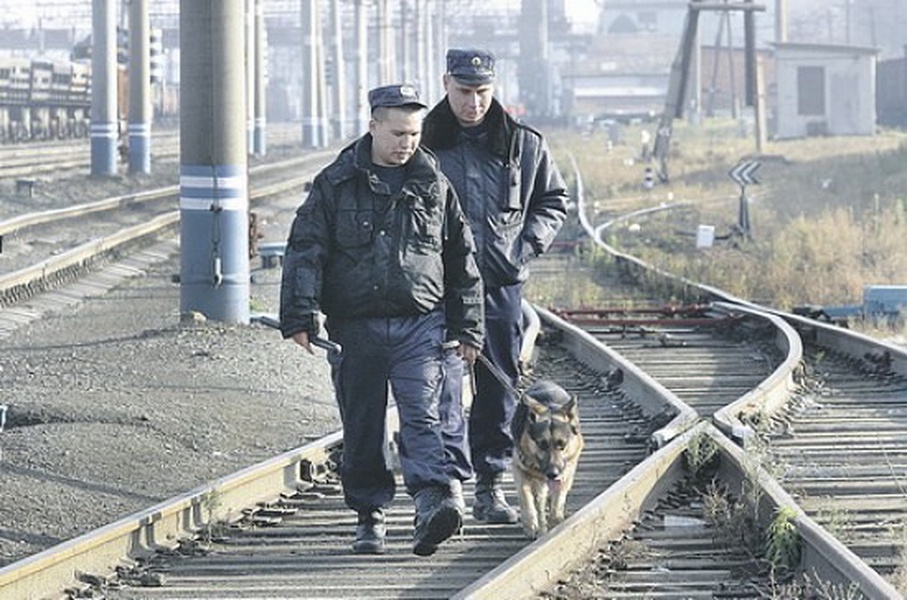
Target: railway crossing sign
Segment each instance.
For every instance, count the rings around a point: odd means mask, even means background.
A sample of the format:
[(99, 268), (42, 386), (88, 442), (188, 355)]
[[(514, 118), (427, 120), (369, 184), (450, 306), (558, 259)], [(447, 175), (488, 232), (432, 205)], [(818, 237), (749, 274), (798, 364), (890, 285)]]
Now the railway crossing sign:
[(762, 164), (757, 161), (741, 161), (727, 173), (739, 185), (743, 187), (749, 184), (759, 184), (760, 182), (756, 179), (755, 174)]

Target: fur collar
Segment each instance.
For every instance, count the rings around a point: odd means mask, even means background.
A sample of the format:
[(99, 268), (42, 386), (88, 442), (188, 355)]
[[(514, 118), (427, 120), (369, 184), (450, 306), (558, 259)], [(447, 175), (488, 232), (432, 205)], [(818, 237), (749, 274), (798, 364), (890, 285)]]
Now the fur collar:
[[(433, 150), (440, 150), (452, 147), (457, 140), (460, 127), (450, 107), (447, 96), (434, 107), (426, 117), (423, 126), (422, 143)], [(505, 111), (497, 99), (493, 98), (486, 117), (489, 140), (489, 149), (493, 154), (506, 158), (509, 151), (511, 138), (514, 133), (516, 122)]]

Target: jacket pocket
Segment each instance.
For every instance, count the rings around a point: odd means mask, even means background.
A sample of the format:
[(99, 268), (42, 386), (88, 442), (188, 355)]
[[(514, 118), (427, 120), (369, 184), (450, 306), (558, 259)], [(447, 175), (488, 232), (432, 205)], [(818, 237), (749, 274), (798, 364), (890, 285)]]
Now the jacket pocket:
[(406, 245), (418, 253), (440, 252), (442, 247), (442, 227), (443, 221), (441, 208), (439, 204), (428, 204), (417, 201), (412, 203), (409, 218), (409, 230)]
[(373, 216), (371, 212), (342, 211), (337, 214), (337, 224), (335, 238), (336, 243), (342, 248), (354, 248), (368, 244), (371, 242), (374, 232), (374, 227)]

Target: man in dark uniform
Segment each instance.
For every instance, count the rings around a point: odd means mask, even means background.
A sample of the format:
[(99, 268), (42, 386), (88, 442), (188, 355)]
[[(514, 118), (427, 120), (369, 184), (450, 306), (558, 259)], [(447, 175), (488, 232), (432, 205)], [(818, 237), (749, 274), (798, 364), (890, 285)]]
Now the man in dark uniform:
[(400, 418), (399, 454), (406, 491), (414, 498), (416, 510), (413, 552), (429, 556), (462, 525), (461, 509), (450, 495), (439, 411), (445, 349), (455, 345), (458, 358), (473, 363), (483, 343), (483, 289), (474, 257), (474, 241), (454, 191), (433, 154), (419, 147), (425, 107), (412, 85), (392, 85), (374, 89), (368, 94), (372, 112), (368, 133), (342, 151), (333, 163), (317, 174), (307, 200), (299, 207), (289, 236), (282, 278), (280, 316), (282, 334), (311, 352), (310, 342), (319, 332), (318, 312), (324, 312), (329, 338), (342, 346), (342, 353), (329, 356), (343, 427), (343, 457), (340, 471), (346, 504), (359, 514), (354, 552), (376, 554), (385, 552), (384, 510), (396, 494), (394, 475), (386, 457), (386, 417), (389, 381)]
[[(548, 249), (567, 216), (567, 190), (542, 134), (510, 117), (494, 97), (495, 57), (486, 51), (450, 49), (447, 55), (447, 71), (443, 79), (446, 95), (425, 118), (422, 143), (436, 153), (444, 171), (456, 189), (476, 241), (477, 261), (485, 287), (486, 340), (482, 353), (515, 387), (519, 377), (519, 354), (522, 341), (522, 285), (528, 276), (528, 263)], [(501, 484), (502, 475), (509, 467), (514, 445), (510, 430), (516, 400), (511, 390), (499, 382), (481, 363), (475, 370), (476, 391), (468, 422), (468, 435), (464, 435), (461, 400), (462, 362), (453, 357), (447, 361), (447, 374), (441, 407), (447, 453), (452, 459), (452, 487), (457, 490), (457, 481), (468, 478), (472, 467), (477, 478), (473, 514), (477, 519), (494, 523), (515, 523), (518, 513), (507, 503)], [(466, 438), (471, 466), (465, 455)]]

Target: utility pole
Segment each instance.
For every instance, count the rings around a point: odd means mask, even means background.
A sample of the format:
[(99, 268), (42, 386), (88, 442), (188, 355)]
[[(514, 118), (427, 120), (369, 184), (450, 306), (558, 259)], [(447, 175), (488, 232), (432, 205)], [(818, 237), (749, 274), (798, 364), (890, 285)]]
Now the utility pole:
[(244, 69), (244, 0), (180, 0), (180, 23), (181, 71), (184, 80), (193, 84), (184, 86), (180, 99), (180, 234), (181, 255), (180, 278), (180, 310), (182, 315), (197, 312), (215, 321), (249, 323), (249, 226), (247, 174), (246, 95)]
[(266, 154), (266, 96), (265, 89), (266, 85), (265, 68), (267, 57), (267, 50), (263, 0), (254, 0), (255, 4), (253, 27), (254, 39), (254, 70), (252, 104), (253, 128), (253, 138), (252, 153), (260, 158)]
[(355, 61), (356, 65), (355, 96), (354, 104), (356, 119), (356, 135), (363, 133), (367, 130), (369, 106), (367, 101), (368, 83), (368, 23), (367, 0), (355, 0), (356, 42), (356, 52)]
[(151, 173), (151, 118), (152, 112), (150, 90), (151, 83), (150, 66), (150, 41), (149, 0), (131, 0), (129, 11), (129, 112), (128, 117), (129, 173)]
[(786, 43), (788, 40), (788, 13), (787, 0), (776, 0), (775, 9), (775, 43)]
[(303, 43), (302, 54), (302, 144), (304, 148), (317, 148), (321, 146), (319, 134), (317, 69), (317, 37), (319, 33), (317, 16), (318, 4), (317, 0), (301, 0), (301, 23)]
[[(763, 6), (754, 4), (753, 0), (719, 3), (696, 1), (690, 3), (679, 50), (672, 64), (664, 109), (659, 122), (653, 149), (653, 156), (658, 162), (658, 177), (663, 182), (668, 182), (667, 162), (673, 129), (673, 120), (683, 117), (684, 106), (691, 61), (695, 53), (693, 47), (697, 37), (699, 13), (704, 10), (715, 11), (724, 11), (724, 17), (729, 19), (729, 12), (735, 10), (751, 16), (749, 21), (751, 33), (747, 35), (745, 62), (755, 65), (754, 28), (752, 13), (758, 10), (765, 10)], [(755, 102), (755, 66), (747, 72), (754, 81), (747, 80), (745, 85), (751, 96), (749, 103)], [(728, 24), (728, 39), (730, 44), (731, 32)]]
[(331, 67), (330, 80), (334, 83), (331, 89), (332, 101), (333, 138), (341, 141), (346, 135), (347, 116), (349, 111), (346, 101), (346, 82), (344, 78), (344, 59), (342, 33), (342, 25), (340, 11), (339, 0), (330, 0), (331, 40)]
[(90, 127), (91, 149), (91, 176), (114, 176), (117, 172), (117, 146), (119, 126), (117, 103), (116, 12), (114, 0), (93, 0), (92, 9), (92, 62), (91, 123)]

